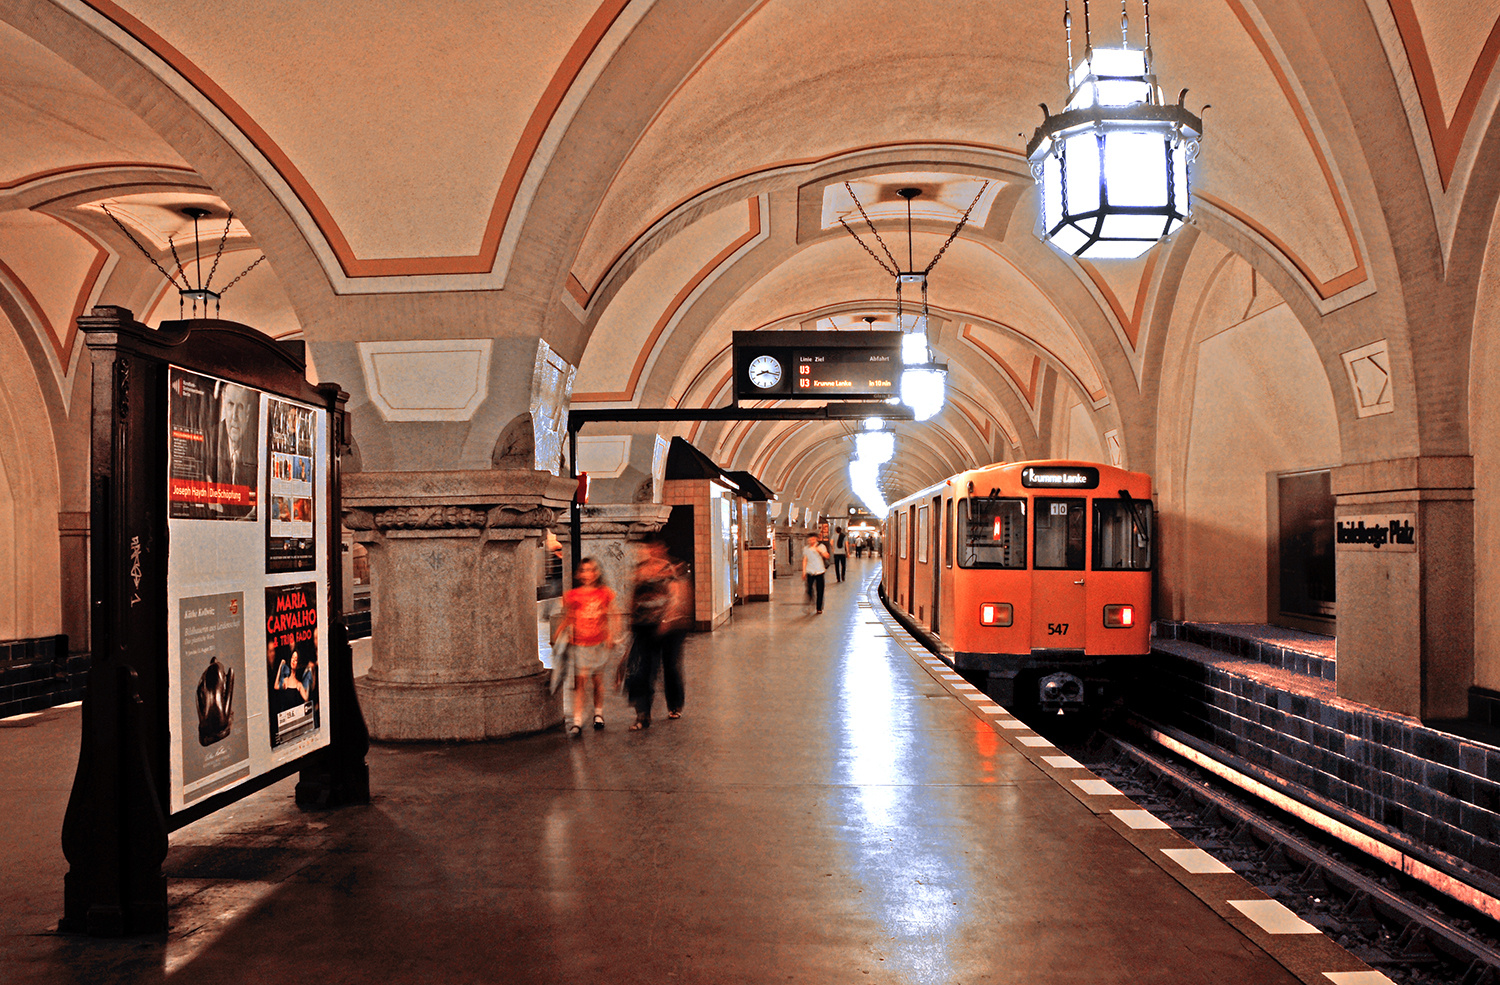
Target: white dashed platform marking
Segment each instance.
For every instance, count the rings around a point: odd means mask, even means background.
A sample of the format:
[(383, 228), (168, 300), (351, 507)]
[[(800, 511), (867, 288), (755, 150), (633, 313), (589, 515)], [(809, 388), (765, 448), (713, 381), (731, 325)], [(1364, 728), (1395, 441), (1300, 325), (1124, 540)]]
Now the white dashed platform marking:
[(938, 674), (941, 679), (955, 681), (962, 681), (963, 679), (960, 675), (948, 673)]
[(40, 716), (42, 713), (37, 710), (32, 712), (22, 713), (1, 719), (0, 722), (16, 722), (26, 720)]
[(1005, 715), (1007, 713), (1003, 707), (991, 704), (989, 705), (982, 705), (977, 709), (985, 714), (994, 715)]
[(1275, 900), (1229, 900), (1228, 903), (1254, 922), (1266, 932), (1275, 935), (1302, 934), (1319, 934), (1318, 929), (1300, 918), (1294, 912)]
[(1047, 747), (1051, 747), (1052, 743), (1047, 739), (1041, 736), (1032, 735), (1018, 736), (1018, 741), (1024, 746), (1036, 748)]
[(1324, 972), (1323, 976), (1335, 985), (1394, 985), (1391, 979), (1377, 971), (1370, 970), (1366, 971), (1340, 972)]
[(1049, 765), (1055, 768), (1064, 769), (1079, 769), (1084, 768), (1082, 764), (1078, 762), (1070, 756), (1062, 755), (1057, 756), (1042, 756), (1043, 760)]
[(1170, 829), (1170, 825), (1158, 818), (1149, 811), (1141, 809), (1131, 810), (1125, 810), (1115, 809), (1110, 812), (1127, 826), (1135, 830), (1149, 830)]
[(1086, 794), (1098, 796), (1123, 796), (1120, 791), (1115, 788), (1107, 781), (1098, 779), (1086, 780), (1075, 779), (1070, 782), (1079, 787)]
[(1009, 730), (1022, 730), (1029, 727), (1023, 722), (1012, 718), (1010, 719), (1000, 719), (997, 723), (1003, 728)]
[(1188, 872), (1195, 874), (1225, 874), (1232, 873), (1232, 869), (1201, 849), (1189, 848), (1187, 849), (1162, 849), (1163, 853)]

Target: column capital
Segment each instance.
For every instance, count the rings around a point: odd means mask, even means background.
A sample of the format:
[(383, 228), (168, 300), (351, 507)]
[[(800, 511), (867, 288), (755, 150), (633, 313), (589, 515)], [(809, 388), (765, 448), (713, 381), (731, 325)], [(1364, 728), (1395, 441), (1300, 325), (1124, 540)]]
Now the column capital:
[(1335, 496), (1352, 496), (1364, 494), (1383, 494), (1446, 490), (1472, 492), (1474, 484), (1472, 456), (1419, 456), (1406, 458), (1342, 465), (1331, 470), (1331, 487)]
[(503, 469), (429, 472), (354, 472), (343, 477), (343, 503), (346, 527), (361, 531), (430, 531), (546, 529), (556, 524), (559, 512), (567, 507), (575, 488), (574, 481), (537, 470)]

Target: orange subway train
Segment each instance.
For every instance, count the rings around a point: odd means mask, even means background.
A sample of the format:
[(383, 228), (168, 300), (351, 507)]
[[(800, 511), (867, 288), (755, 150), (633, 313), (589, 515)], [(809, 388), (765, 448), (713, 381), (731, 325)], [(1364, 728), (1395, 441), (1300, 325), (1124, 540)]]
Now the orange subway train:
[(1088, 461), (1053, 460), (998, 464), (963, 472), (892, 505), (886, 521), (881, 592), (897, 616), (935, 637), (941, 656), (1005, 707), (1073, 712), (1111, 704), (1137, 659), (1149, 652), (1154, 554), (1152, 487), (1150, 476)]

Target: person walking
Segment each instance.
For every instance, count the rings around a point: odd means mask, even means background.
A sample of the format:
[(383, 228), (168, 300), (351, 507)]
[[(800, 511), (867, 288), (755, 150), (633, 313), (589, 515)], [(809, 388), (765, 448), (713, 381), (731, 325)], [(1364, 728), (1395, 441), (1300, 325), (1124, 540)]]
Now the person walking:
[(803, 553), (802, 573), (805, 580), (807, 597), (810, 602), (815, 600), (815, 612), (820, 615), (823, 611), (825, 588), (825, 574), (830, 556), (828, 549), (821, 541), (817, 533), (809, 533)]
[(570, 634), (568, 658), (572, 663), (575, 675), (573, 722), (569, 729), (569, 736), (581, 735), (589, 681), (593, 686), (593, 727), (597, 730), (605, 728), (603, 713), (605, 669), (618, 638), (620, 617), (615, 605), (615, 593), (605, 585), (600, 567), (593, 558), (585, 558), (580, 563), (574, 577), (575, 587), (563, 594), (564, 616), (558, 628), (557, 639), (566, 631)]
[(627, 693), (637, 715), (631, 731), (649, 729), (657, 674), (663, 672), (669, 718), (680, 718), (684, 697), (681, 670), (681, 638), (686, 629), (686, 585), (662, 543), (646, 542), (639, 545), (639, 554), (635, 572), (630, 615), (633, 641), (627, 667), (621, 668)]
[(837, 583), (842, 583), (846, 578), (848, 548), (846, 531), (840, 526), (835, 526), (834, 530), (832, 555), (833, 569)]

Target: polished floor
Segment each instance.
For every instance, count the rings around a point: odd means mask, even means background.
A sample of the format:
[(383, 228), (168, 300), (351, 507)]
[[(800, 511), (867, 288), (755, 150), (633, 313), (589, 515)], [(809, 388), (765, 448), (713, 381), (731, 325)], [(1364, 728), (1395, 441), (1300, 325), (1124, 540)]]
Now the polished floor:
[(77, 710), (56, 710), (0, 730), (0, 807), (10, 821), (0, 858), (0, 982), (43, 982), (842, 983), (1278, 983), (1298, 980), (1245, 932), (1130, 837), (1131, 813), (1094, 809), (1062, 773), (1025, 754), (1019, 734), (1046, 745), (904, 650), (866, 603), (860, 583), (875, 574), (875, 562), (850, 560), (850, 582), (828, 585), (827, 612), (814, 616), (784, 579), (775, 602), (741, 607), (720, 633), (691, 637), (686, 650), (687, 707), (681, 720), (667, 720), (660, 703), (651, 729), (631, 734), (623, 700), (611, 694), (607, 728), (572, 740), (557, 732), (490, 744), (378, 745), (370, 751), (374, 804), (327, 813), (299, 813), (285, 782), (174, 834), (169, 862), (173, 930), (162, 939), (103, 941), (55, 934), (64, 866), (56, 840), (76, 749)]

